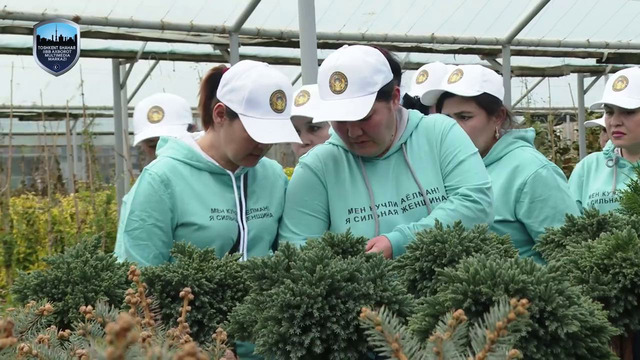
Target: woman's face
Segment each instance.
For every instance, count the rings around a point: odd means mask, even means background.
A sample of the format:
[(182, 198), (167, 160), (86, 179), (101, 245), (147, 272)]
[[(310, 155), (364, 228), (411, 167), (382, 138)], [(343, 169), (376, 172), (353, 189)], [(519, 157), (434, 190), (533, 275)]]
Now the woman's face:
[(615, 146), (624, 149), (629, 149), (640, 150), (640, 108), (636, 109), (627, 109), (611, 105), (604, 105), (605, 113), (605, 120), (606, 130), (611, 140)]
[(474, 101), (469, 98), (458, 96), (454, 96), (445, 100), (442, 107), (442, 113), (456, 120), (469, 136), (479, 151), (481, 156), (484, 157), (496, 142), (496, 128), (500, 127), (504, 119), (499, 119), (495, 116), (489, 116), (486, 111), (477, 105)]
[(368, 115), (360, 121), (334, 121), (331, 123), (334, 130), (340, 137), (350, 151), (358, 156), (367, 157), (378, 157), (384, 155), (392, 145), (397, 126), (396, 111), (398, 110), (400, 98), (400, 92), (397, 86), (390, 101), (376, 101)]
[[(252, 139), (245, 129), (240, 119), (228, 119), (225, 114), (225, 106), (219, 102), (214, 108), (214, 127), (218, 127), (220, 131), (220, 136), (221, 148), (231, 167), (252, 167), (257, 165), (259, 161), (268, 151), (272, 145), (259, 143)], [(223, 167), (228, 168), (224, 163)]]
[(295, 117), (292, 121), (295, 128), (303, 143), (292, 143), (291, 145), (295, 155), (299, 158), (316, 145), (324, 143), (329, 137), (329, 123), (325, 122), (321, 123), (312, 123), (312, 118), (300, 117)]

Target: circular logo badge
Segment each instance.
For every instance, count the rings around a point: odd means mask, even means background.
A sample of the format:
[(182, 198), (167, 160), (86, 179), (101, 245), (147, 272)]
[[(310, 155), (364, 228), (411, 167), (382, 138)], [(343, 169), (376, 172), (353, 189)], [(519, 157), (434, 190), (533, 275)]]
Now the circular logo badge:
[(330, 75), (329, 81), (329, 85), (331, 92), (337, 95), (341, 94), (345, 92), (348, 86), (348, 80), (345, 74), (341, 72), (337, 71)]
[(284, 112), (286, 108), (287, 102), (286, 93), (282, 90), (275, 90), (271, 95), (269, 101), (270, 106), (273, 111), (279, 114)]
[(458, 68), (451, 73), (447, 80), (448, 84), (452, 84), (457, 82), (461, 80), (463, 76), (464, 75), (463, 70)]
[(294, 106), (299, 107), (305, 105), (310, 99), (310, 93), (306, 90), (302, 90), (297, 94), (295, 99), (294, 100)]
[(153, 124), (154, 124), (158, 123), (162, 121), (165, 115), (164, 111), (162, 107), (155, 105), (157, 106), (153, 106), (148, 110), (147, 117), (148, 121)]
[(622, 91), (627, 88), (628, 84), (629, 84), (629, 80), (626, 76), (622, 75), (621, 75), (614, 81), (612, 87), (613, 91), (619, 92)]
[(416, 78), (416, 84), (422, 84), (428, 80), (429, 74), (427, 70), (421, 70), (418, 74)]

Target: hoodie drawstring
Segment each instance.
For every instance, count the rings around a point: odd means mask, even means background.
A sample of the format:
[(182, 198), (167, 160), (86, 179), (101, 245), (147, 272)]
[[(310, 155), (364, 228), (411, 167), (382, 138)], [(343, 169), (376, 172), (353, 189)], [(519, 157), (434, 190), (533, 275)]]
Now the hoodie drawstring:
[(241, 181), (240, 194), (238, 194), (237, 183), (233, 172), (227, 171), (231, 178), (234, 192), (234, 198), (236, 203), (236, 207), (237, 221), (239, 229), (239, 242), (238, 250), (242, 253), (241, 261), (247, 260), (247, 235), (248, 231), (246, 221), (246, 212), (242, 209), (246, 209), (245, 192), (245, 178), (246, 174), (241, 175)]
[(377, 212), (375, 205), (375, 200), (373, 192), (366, 170), (362, 161), (362, 158), (358, 156), (358, 160), (360, 165), (365, 184), (367, 188), (369, 197), (371, 210), (373, 214), (375, 226), (375, 236), (379, 236), (379, 220)]
[(243, 260), (247, 260), (248, 256), (247, 252), (248, 240), (248, 233), (247, 216), (246, 218), (247, 210), (247, 202), (246, 200), (247, 196), (246, 192), (247, 182), (247, 172), (241, 176), (241, 193), (242, 213), (242, 217), (241, 219), (243, 224), (244, 230), (244, 240), (242, 250), (242, 254)]
[(619, 148), (615, 148), (613, 152), (613, 158), (611, 158), (607, 159), (606, 163), (605, 163), (607, 167), (612, 168), (613, 168), (613, 177), (612, 192), (614, 196), (616, 192), (617, 174), (617, 164), (619, 161), (619, 157), (621, 157), (621, 151)]
[[(358, 159), (365, 184), (366, 185), (369, 197), (371, 210), (373, 215), (375, 226), (375, 235), (373, 236), (378, 236), (380, 233), (380, 225), (376, 207), (375, 204), (375, 200), (371, 184), (368, 177), (362, 158), (358, 156)], [(405, 161), (411, 173), (413, 178), (419, 189), (421, 193), (422, 197), (425, 202), (427, 210), (427, 215), (431, 215), (431, 208), (428, 196), (417, 176), (414, 169), (411, 164), (408, 157), (405, 144), (402, 144), (402, 148)]]
[(405, 144), (403, 144), (402, 147), (403, 153), (405, 160), (406, 163), (412, 175), (414, 180), (418, 187), (425, 202), (427, 209), (427, 215), (431, 215), (431, 208), (428, 196), (422, 185), (419, 180), (415, 171), (409, 160)]

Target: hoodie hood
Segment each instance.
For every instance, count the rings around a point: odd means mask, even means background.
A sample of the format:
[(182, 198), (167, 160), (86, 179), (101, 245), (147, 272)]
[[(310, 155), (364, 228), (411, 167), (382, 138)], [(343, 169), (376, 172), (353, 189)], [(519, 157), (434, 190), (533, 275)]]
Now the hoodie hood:
[(487, 155), (483, 159), (485, 166), (489, 166), (500, 160), (505, 156), (515, 149), (522, 147), (527, 147), (534, 148), (535, 130), (531, 127), (526, 129), (516, 129), (510, 130), (503, 135), (491, 149)]
[[(222, 167), (206, 154), (202, 151), (190, 133), (179, 138), (167, 137), (161, 137), (158, 143), (156, 153), (158, 159), (166, 158), (170, 158), (188, 165), (194, 168), (214, 174), (224, 175), (228, 176), (230, 172)], [(244, 167), (240, 167), (233, 175), (239, 176), (243, 174), (248, 170)]]
[[(403, 144), (408, 140), (415, 129), (418, 125), (420, 120), (424, 115), (418, 111), (412, 110), (407, 110), (400, 106), (396, 113), (397, 119), (400, 119), (399, 124), (406, 116), (406, 125), (400, 137), (396, 139), (390, 149), (382, 157), (376, 158), (362, 158), (366, 160), (380, 160), (388, 158), (401, 149)], [(330, 137), (327, 141), (328, 144), (332, 144), (340, 147), (347, 151), (351, 151), (348, 148), (332, 127), (330, 130)], [(400, 123), (397, 128), (402, 129)]]

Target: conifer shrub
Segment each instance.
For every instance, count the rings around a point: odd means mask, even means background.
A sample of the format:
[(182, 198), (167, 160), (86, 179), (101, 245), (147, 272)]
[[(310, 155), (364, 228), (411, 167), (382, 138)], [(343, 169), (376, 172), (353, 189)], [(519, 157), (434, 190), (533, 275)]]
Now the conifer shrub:
[(54, 324), (62, 329), (68, 329), (73, 322), (81, 320), (81, 314), (77, 312), (81, 306), (103, 301), (118, 308), (122, 305), (122, 294), (131, 286), (127, 278), (128, 263), (118, 263), (111, 254), (106, 254), (100, 250), (102, 241), (99, 237), (83, 240), (65, 252), (48, 257), (44, 261), (46, 265), (44, 269), (20, 273), (12, 286), (15, 301), (22, 304), (32, 301), (49, 300), (55, 309), (54, 317)]
[(530, 304), (527, 299), (518, 299), (514, 298), (510, 300), (503, 298), (484, 314), (481, 320), (469, 327), (468, 319), (463, 310), (451, 311), (442, 317), (427, 341), (420, 341), (407, 329), (403, 322), (383, 307), (378, 311), (373, 311), (368, 308), (363, 308), (361, 315), (361, 322), (369, 337), (369, 341), (375, 348), (377, 352), (391, 359), (454, 360), (467, 359), (475, 359), (510, 360), (522, 358), (522, 353), (518, 350), (513, 348), (514, 343), (523, 333), (522, 320), (528, 317), (528, 308)]
[(440, 222), (436, 222), (434, 228), (417, 233), (415, 239), (407, 247), (406, 253), (395, 260), (393, 267), (399, 274), (409, 293), (419, 298), (429, 295), (437, 289), (436, 274), (438, 270), (457, 265), (462, 260), (473, 255), (494, 256), (505, 259), (518, 257), (518, 253), (511, 242), (509, 236), (501, 236), (489, 231), (488, 225), (477, 225), (468, 231), (459, 220), (452, 226), (443, 226)]
[(287, 243), (281, 244), (278, 252), (272, 257), (248, 260), (248, 277), (252, 285), (248, 298), (231, 313), (228, 330), (235, 339), (255, 343), (257, 353), (267, 358), (284, 359), (367, 359), (369, 349), (365, 332), (359, 325), (358, 316), (363, 306), (378, 307), (384, 305), (400, 317), (406, 317), (412, 307), (412, 301), (390, 268), (390, 263), (379, 254), (364, 254), (367, 238), (355, 237), (348, 232), (344, 234), (326, 234), (320, 239), (309, 240), (300, 250)]
[(636, 232), (628, 227), (626, 231), (609, 234), (605, 234), (594, 240), (570, 248), (557, 262), (562, 272), (566, 273), (573, 283), (583, 287), (585, 294), (603, 305), (612, 324), (625, 333), (640, 330), (640, 259), (640, 241)]
[(626, 183), (627, 187), (626, 189), (620, 190), (620, 201), (619, 199), (620, 206), (619, 213), (625, 216), (629, 217), (636, 216), (640, 216), (640, 166), (636, 165), (633, 165), (633, 169), (635, 176), (630, 178)]
[(608, 321), (606, 315), (601, 306), (584, 295), (579, 287), (569, 283), (568, 279), (553, 265), (543, 266), (536, 264), (530, 259), (500, 259), (477, 256), (462, 260), (458, 266), (438, 271), (439, 290), (435, 295), (422, 299), (417, 311), (409, 323), (410, 329), (423, 341), (429, 338), (440, 317), (452, 309), (462, 309), (468, 317), (471, 323), (475, 323), (486, 312), (503, 297), (517, 297), (529, 299), (531, 305), (528, 309), (530, 317), (525, 326), (527, 331), (514, 345), (529, 359), (614, 359), (608, 345), (611, 337), (618, 332)]
[(637, 232), (640, 231), (640, 219), (636, 217), (623, 216), (614, 212), (610, 212), (602, 214), (596, 209), (585, 209), (583, 216), (567, 215), (565, 224), (560, 227), (547, 229), (546, 233), (540, 237), (540, 241), (534, 248), (541, 253), (544, 259), (548, 262), (561, 259), (566, 255), (568, 248), (599, 238), (602, 233), (612, 233), (618, 231), (623, 231), (629, 226)]
[(192, 291), (195, 298), (187, 318), (191, 328), (191, 335), (197, 342), (205, 342), (215, 333), (216, 329), (226, 321), (231, 310), (243, 300), (248, 293), (249, 287), (246, 277), (246, 263), (238, 261), (240, 255), (227, 255), (221, 258), (216, 257), (214, 249), (199, 249), (190, 244), (181, 242), (175, 244), (171, 254), (175, 261), (161, 265), (142, 268), (141, 280), (147, 284), (149, 292), (160, 314), (161, 321), (165, 324), (174, 324), (178, 317), (183, 300), (178, 296), (182, 288), (189, 287)]

